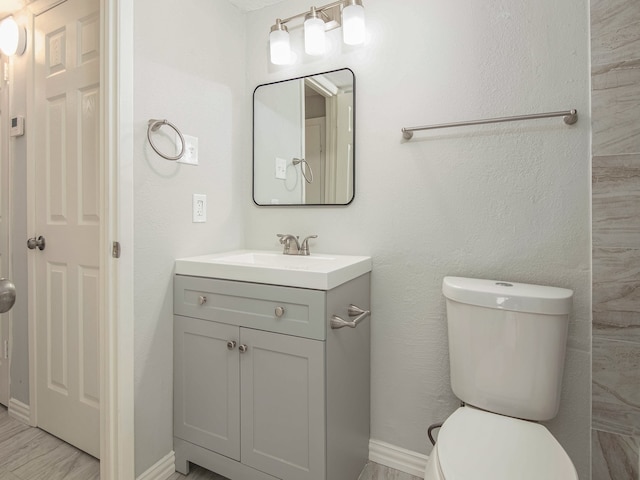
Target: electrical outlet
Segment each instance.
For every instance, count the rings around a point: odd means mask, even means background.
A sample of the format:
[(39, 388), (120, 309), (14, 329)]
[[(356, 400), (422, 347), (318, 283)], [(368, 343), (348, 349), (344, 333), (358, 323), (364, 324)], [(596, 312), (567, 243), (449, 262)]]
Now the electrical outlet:
[(206, 222), (206, 195), (202, 194), (193, 194), (193, 223), (201, 223)]
[[(185, 143), (185, 150), (183, 156), (176, 162), (192, 165), (199, 165), (198, 156), (198, 139), (199, 138), (187, 135), (183, 135)], [(179, 153), (181, 146), (181, 142), (179, 137), (176, 133), (176, 149)]]

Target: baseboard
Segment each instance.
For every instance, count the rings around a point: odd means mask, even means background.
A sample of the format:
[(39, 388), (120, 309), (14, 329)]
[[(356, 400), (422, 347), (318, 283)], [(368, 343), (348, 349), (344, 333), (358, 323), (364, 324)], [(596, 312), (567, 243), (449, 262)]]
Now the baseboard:
[(174, 451), (172, 451), (157, 462), (135, 479), (138, 480), (166, 480), (175, 473), (175, 455)]
[(8, 408), (8, 412), (9, 416), (25, 424), (30, 425), (30, 406), (21, 402), (14, 398), (10, 398)]
[[(369, 460), (388, 467), (422, 478), (423, 477), (428, 456), (373, 439), (369, 440)], [(166, 480), (175, 473), (175, 453), (172, 451), (157, 462), (135, 479), (137, 480)], [(28, 411), (29, 407), (15, 400), (20, 406), (17, 408), (26, 408), (27, 412), (26, 417), (28, 424)], [(10, 399), (10, 415), (11, 413), (11, 404), (14, 399)]]
[(388, 467), (422, 478), (424, 477), (425, 468), (428, 456), (392, 445), (378, 440), (370, 439), (369, 444), (369, 460)]

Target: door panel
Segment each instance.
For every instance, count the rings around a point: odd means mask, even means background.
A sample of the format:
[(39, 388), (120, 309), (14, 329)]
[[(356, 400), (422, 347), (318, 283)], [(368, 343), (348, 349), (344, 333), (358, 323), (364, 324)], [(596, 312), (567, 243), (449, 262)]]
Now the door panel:
[(286, 480), (319, 480), (325, 478), (325, 409), (324, 386), (324, 343), (325, 342), (241, 328), (241, 343), (247, 346), (247, 352), (240, 354), (241, 384), (241, 418), (242, 462), (257, 469)]
[(236, 460), (240, 460), (240, 396), (238, 346), (229, 349), (226, 342), (233, 341), (238, 342), (239, 328), (235, 326), (181, 316), (174, 316), (174, 436), (209, 449)]
[(36, 406), (38, 426), (95, 456), (99, 456), (99, 384), (99, 368), (100, 348), (99, 333), (101, 277), (99, 255), (101, 219), (99, 164), (99, 96), (100, 92), (99, 37), (99, 0), (68, 0), (35, 18), (34, 135), (36, 139), (33, 189), (29, 194), (35, 214), (34, 236), (43, 235), (46, 240), (46, 249), (30, 251), (35, 278), (30, 280), (31, 293), (34, 297), (36, 330)]
[[(308, 204), (325, 204), (325, 144), (326, 140), (325, 133), (325, 117), (306, 119), (305, 132), (305, 158), (307, 165), (301, 164), (300, 168), (305, 169), (309, 167), (313, 173), (313, 181), (309, 184), (301, 175), (301, 181), (305, 182), (305, 202)], [(310, 175), (307, 170), (307, 175)]]

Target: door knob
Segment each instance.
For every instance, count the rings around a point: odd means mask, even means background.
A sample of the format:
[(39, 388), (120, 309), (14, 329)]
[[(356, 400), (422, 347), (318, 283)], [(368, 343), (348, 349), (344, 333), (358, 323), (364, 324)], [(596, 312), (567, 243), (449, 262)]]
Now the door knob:
[(16, 297), (15, 288), (14, 284), (10, 281), (4, 278), (0, 278), (0, 313), (4, 313), (10, 310), (14, 304)]
[(27, 246), (29, 249), (33, 249), (37, 248), (41, 251), (45, 249), (45, 239), (42, 235), (38, 237), (33, 237), (28, 239), (27, 242)]
[(227, 343), (227, 347), (229, 350), (233, 350), (236, 346), (237, 345), (236, 341), (228, 341)]
[(243, 344), (241, 344), (238, 348), (241, 353), (245, 353), (248, 349), (247, 345)]

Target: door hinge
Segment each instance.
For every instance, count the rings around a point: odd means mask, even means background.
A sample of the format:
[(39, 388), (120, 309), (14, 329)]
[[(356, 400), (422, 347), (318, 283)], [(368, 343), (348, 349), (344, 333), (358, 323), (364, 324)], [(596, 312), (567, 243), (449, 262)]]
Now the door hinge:
[(4, 359), (8, 359), (9, 357), (9, 344), (8, 340), (4, 340), (3, 345), (3, 355)]
[(119, 242), (115, 241), (114, 241), (112, 245), (112, 257), (118, 259), (116, 258), (120, 258), (121, 252), (121, 247)]

